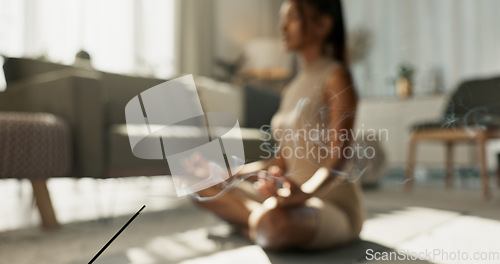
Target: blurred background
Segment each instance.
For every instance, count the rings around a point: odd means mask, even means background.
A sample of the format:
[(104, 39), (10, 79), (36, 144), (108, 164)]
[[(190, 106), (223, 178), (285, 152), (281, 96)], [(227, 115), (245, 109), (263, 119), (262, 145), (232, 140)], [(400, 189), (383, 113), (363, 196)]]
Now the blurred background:
[[(129, 136), (141, 136), (140, 126), (127, 130), (124, 110), (127, 102), (142, 91), (170, 79), (193, 73), (204, 111), (227, 111), (237, 116), (241, 124), (247, 162), (263, 156), (261, 127), (267, 125), (279, 106), (281, 91), (296, 74), (302, 62), (294, 55), (286, 53), (281, 44), (279, 26), (280, 0), (0, 0), (0, 53), (3, 66), (0, 79), (0, 255), (16, 263), (85, 263), (127, 218), (143, 204), (148, 205), (143, 222), (104, 256), (102, 263), (199, 263), (231, 261), (231, 250), (249, 249), (238, 253), (262, 256), (257, 262), (287, 263), (318, 262), (334, 259), (341, 263), (366, 263), (365, 248), (387, 251), (403, 249), (419, 252), (427, 248), (489, 252), (500, 252), (493, 242), (500, 234), (498, 186), (500, 98), (500, 0), (350, 0), (342, 2), (347, 30), (349, 63), (360, 98), (355, 129), (366, 132), (359, 140), (376, 151), (375, 158), (365, 162), (369, 168), (361, 180), (365, 189), (367, 218), (361, 244), (335, 252), (324, 252), (311, 258), (300, 255), (282, 255), (259, 251), (230, 232), (222, 222), (194, 207), (187, 198), (176, 198), (165, 162), (136, 159), (130, 151)], [(462, 263), (499, 263), (490, 257)], [(181, 132), (171, 136), (180, 140), (190, 140), (188, 133)], [(427, 260), (432, 263), (459, 263), (453, 260)], [(404, 192), (404, 185), (413, 192)]]
[[(251, 55), (248, 63), (261, 63), (265, 68), (276, 55), (271, 47), (279, 38), (279, 0), (233, 1), (229, 0), (187, 1), (160, 0), (136, 1), (84, 1), (30, 0), (18, 1), (2, 0), (0, 31), (1, 37), (0, 52), (6, 56), (41, 58), (65, 64), (73, 63), (75, 54), (80, 50), (86, 50), (92, 57), (92, 64), (97, 69), (112, 72), (153, 76), (167, 78), (177, 73), (190, 73), (219, 78), (224, 73), (232, 75), (220, 67), (222, 62), (236, 66), (242, 66), (241, 56)], [(498, 49), (499, 35), (496, 29), (498, 2), (494, 0), (466, 1), (442, 1), (410, 0), (405, 2), (386, 0), (365, 1), (355, 0), (343, 3), (351, 50), (351, 66), (356, 78), (360, 94), (364, 97), (392, 97), (395, 92), (388, 79), (394, 77), (400, 64), (411, 64), (415, 69), (415, 94), (425, 94), (447, 91), (463, 78), (492, 75), (497, 72), (500, 53)], [(260, 49), (259, 54), (252, 54), (252, 46), (256, 46), (264, 39), (269, 41), (253, 49)], [(280, 65), (280, 61), (272, 61), (279, 66), (293, 67), (293, 65)]]

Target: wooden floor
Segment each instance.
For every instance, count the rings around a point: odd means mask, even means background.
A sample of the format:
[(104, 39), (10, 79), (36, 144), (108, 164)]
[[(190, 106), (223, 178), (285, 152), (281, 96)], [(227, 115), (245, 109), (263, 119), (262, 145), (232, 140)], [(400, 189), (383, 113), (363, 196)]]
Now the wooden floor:
[(496, 189), (493, 199), (486, 202), (482, 199), (480, 188), (457, 188), (452, 191), (425, 183), (417, 183), (413, 193), (405, 195), (402, 184), (393, 181), (375, 190), (365, 192), (365, 203), (367, 211), (367, 218), (361, 235), (362, 241), (342, 248), (314, 253), (292, 252), (279, 253), (267, 252), (250, 244), (246, 239), (230, 232), (230, 228), (216, 218), (196, 208), (185, 199), (175, 199), (166, 193), (171, 187), (166, 179), (159, 177), (154, 179), (132, 178), (120, 180), (85, 180), (75, 181), (66, 179), (50, 180), (48, 186), (62, 227), (54, 231), (45, 231), (37, 227), (40, 221), (37, 211), (33, 209), (29, 182), (0, 181), (0, 194), (3, 199), (2, 214), (9, 216), (0, 220), (0, 255), (11, 263), (66, 264), (86, 263), (95, 253), (144, 202), (148, 205), (147, 209), (102, 256), (99, 263), (220, 263), (225, 261), (234, 263), (234, 257), (246, 257), (254, 263), (399, 263), (406, 261), (372, 261), (368, 252), (399, 252), (422, 253), (431, 249), (436, 254), (425, 263), (499, 263), (500, 259), (489, 261), (471, 261), (461, 262), (444, 258), (446, 253), (451, 254), (459, 250), (471, 255), (477, 252), (500, 252), (500, 246), (497, 242), (500, 235), (500, 194)]

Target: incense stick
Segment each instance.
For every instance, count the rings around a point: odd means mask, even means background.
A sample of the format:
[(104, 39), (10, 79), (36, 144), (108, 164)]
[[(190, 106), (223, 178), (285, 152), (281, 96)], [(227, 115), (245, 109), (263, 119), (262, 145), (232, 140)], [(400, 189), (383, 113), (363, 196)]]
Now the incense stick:
[(121, 233), (125, 230), (128, 226), (140, 213), (146, 206), (144, 204), (139, 211), (132, 216), (125, 224), (101, 249), (88, 263), (88, 264), (92, 264), (106, 249)]

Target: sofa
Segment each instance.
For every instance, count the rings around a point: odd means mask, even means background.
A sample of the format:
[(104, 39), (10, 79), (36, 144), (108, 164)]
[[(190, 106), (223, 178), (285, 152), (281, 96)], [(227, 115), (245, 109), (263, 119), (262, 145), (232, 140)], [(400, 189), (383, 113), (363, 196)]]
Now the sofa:
[[(72, 138), (72, 153), (73, 165), (71, 171), (64, 177), (85, 177), (102, 178), (136, 176), (168, 175), (170, 170), (165, 160), (150, 160), (136, 158), (131, 152), (125, 120), (125, 105), (136, 95), (149, 88), (166, 81), (162, 79), (117, 74), (80, 68), (73, 66), (26, 58), (6, 58), (3, 67), (7, 87), (5, 91), (0, 92), (0, 112), (39, 112), (53, 114), (68, 123)], [(271, 117), (279, 107), (279, 96), (249, 87), (241, 88), (207, 78), (195, 77), (197, 88), (204, 111), (220, 111), (229, 112), (237, 116), (242, 127), (242, 133), (246, 162), (258, 160), (264, 153), (260, 146), (263, 136), (258, 127), (269, 123)], [(185, 139), (188, 135), (180, 133), (175, 136)], [(244, 127), (247, 119), (252, 127)], [(259, 101), (266, 102), (262, 106)]]

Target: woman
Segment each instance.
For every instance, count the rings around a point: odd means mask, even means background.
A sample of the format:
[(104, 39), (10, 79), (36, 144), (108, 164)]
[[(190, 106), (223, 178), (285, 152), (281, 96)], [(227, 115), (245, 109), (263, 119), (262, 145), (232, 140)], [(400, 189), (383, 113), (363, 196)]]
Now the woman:
[[(279, 144), (275, 157), (268, 161), (262, 161), (246, 165), (240, 174), (258, 173), (260, 177), (256, 183), (243, 182), (217, 199), (199, 203), (200, 206), (213, 212), (223, 219), (239, 227), (248, 237), (261, 246), (272, 249), (306, 248), (311, 249), (325, 248), (347, 243), (357, 239), (362, 226), (363, 216), (361, 193), (358, 184), (337, 176), (339, 171), (345, 170), (345, 162), (352, 153), (348, 154), (352, 138), (348, 133), (342, 134), (338, 132), (352, 130), (357, 102), (357, 97), (346, 62), (344, 27), (340, 0), (288, 0), (282, 6), (281, 11), (282, 23), (281, 28), (284, 41), (288, 50), (299, 53), (303, 65), (298, 75), (283, 92), (281, 106), (271, 122), (271, 128)], [(213, 196), (219, 192), (215, 187), (198, 192), (200, 196)]]

